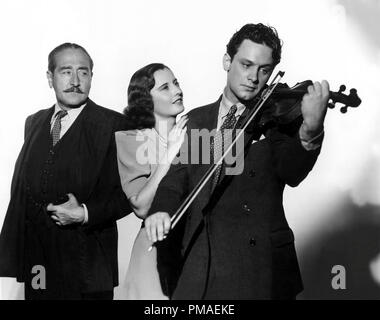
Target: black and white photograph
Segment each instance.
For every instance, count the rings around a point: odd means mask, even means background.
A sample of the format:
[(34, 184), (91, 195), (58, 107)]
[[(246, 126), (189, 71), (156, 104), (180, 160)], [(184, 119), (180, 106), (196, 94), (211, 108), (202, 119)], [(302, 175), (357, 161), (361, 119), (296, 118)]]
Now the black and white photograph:
[[(0, 300), (145, 300), (145, 315), (163, 315), (159, 306), (174, 306), (165, 310), (169, 316), (209, 314), (234, 315), (234, 304), (246, 300), (380, 300), (380, 125), (380, 90), (377, 78), (380, 73), (380, 0), (238, 0), (234, 1), (114, 0), (1, 0), (0, 9), (2, 114), (0, 132)], [(175, 301), (197, 302), (185, 309), (175, 307)], [(215, 303), (224, 300), (224, 306)]]

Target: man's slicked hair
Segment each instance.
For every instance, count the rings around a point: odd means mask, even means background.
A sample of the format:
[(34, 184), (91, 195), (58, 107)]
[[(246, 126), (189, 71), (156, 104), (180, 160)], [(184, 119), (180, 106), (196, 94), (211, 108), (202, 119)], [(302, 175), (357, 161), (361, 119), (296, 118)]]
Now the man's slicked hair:
[(67, 49), (78, 49), (83, 51), (88, 57), (90, 62), (90, 68), (92, 73), (94, 64), (92, 59), (88, 52), (81, 46), (77, 44), (73, 43), (63, 43), (55, 48), (49, 53), (48, 58), (48, 70), (53, 73), (56, 67), (56, 65), (55, 56), (60, 52)]
[(265, 45), (272, 49), (272, 56), (274, 65), (277, 65), (281, 59), (281, 55), (282, 43), (278, 36), (276, 29), (274, 27), (268, 26), (261, 23), (257, 24), (246, 24), (239, 30), (234, 34), (227, 45), (227, 51), (232, 61), (239, 48), (241, 44), (244, 40), (250, 40), (256, 43)]

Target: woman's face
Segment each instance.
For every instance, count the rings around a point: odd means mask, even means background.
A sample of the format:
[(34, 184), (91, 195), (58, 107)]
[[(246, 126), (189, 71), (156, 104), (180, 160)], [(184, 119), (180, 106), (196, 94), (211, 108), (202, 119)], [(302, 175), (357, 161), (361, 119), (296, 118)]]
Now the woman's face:
[(174, 75), (170, 69), (164, 68), (166, 69), (159, 70), (154, 73), (154, 77), (155, 83), (154, 87), (150, 91), (152, 98), (154, 106), (154, 112), (159, 118), (163, 118), (174, 117), (180, 113), (184, 111), (183, 100), (183, 94), (178, 82)]

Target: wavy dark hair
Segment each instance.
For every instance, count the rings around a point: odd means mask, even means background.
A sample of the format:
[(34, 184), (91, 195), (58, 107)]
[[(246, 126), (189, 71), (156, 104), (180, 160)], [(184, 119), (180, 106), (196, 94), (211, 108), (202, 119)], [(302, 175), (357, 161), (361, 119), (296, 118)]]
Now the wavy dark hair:
[(243, 41), (247, 39), (259, 44), (264, 44), (272, 49), (272, 56), (274, 65), (277, 65), (281, 59), (282, 41), (279, 39), (278, 34), (275, 28), (270, 26), (267, 26), (261, 23), (258, 24), (246, 24), (239, 30), (234, 34), (227, 45), (227, 52), (231, 58), (231, 62), (232, 61), (240, 46)]
[(132, 76), (128, 88), (128, 105), (124, 110), (124, 114), (126, 115), (129, 129), (140, 129), (151, 128), (155, 127), (154, 106), (150, 90), (155, 86), (154, 73), (159, 70), (169, 69), (167, 66), (161, 63), (152, 63), (138, 70)]

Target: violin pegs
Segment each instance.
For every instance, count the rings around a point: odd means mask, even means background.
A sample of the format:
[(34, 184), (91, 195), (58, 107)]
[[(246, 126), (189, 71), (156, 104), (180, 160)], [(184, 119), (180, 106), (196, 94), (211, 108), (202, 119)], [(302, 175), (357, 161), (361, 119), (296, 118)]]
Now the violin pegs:
[(341, 93), (345, 91), (346, 90), (346, 86), (345, 85), (341, 85), (339, 89), (339, 93)]
[(328, 102), (328, 108), (333, 109), (335, 108), (335, 104), (330, 102), (329, 104)]
[(345, 113), (347, 112), (348, 108), (348, 106), (343, 106), (345, 107), (341, 107), (340, 112), (344, 114)]

